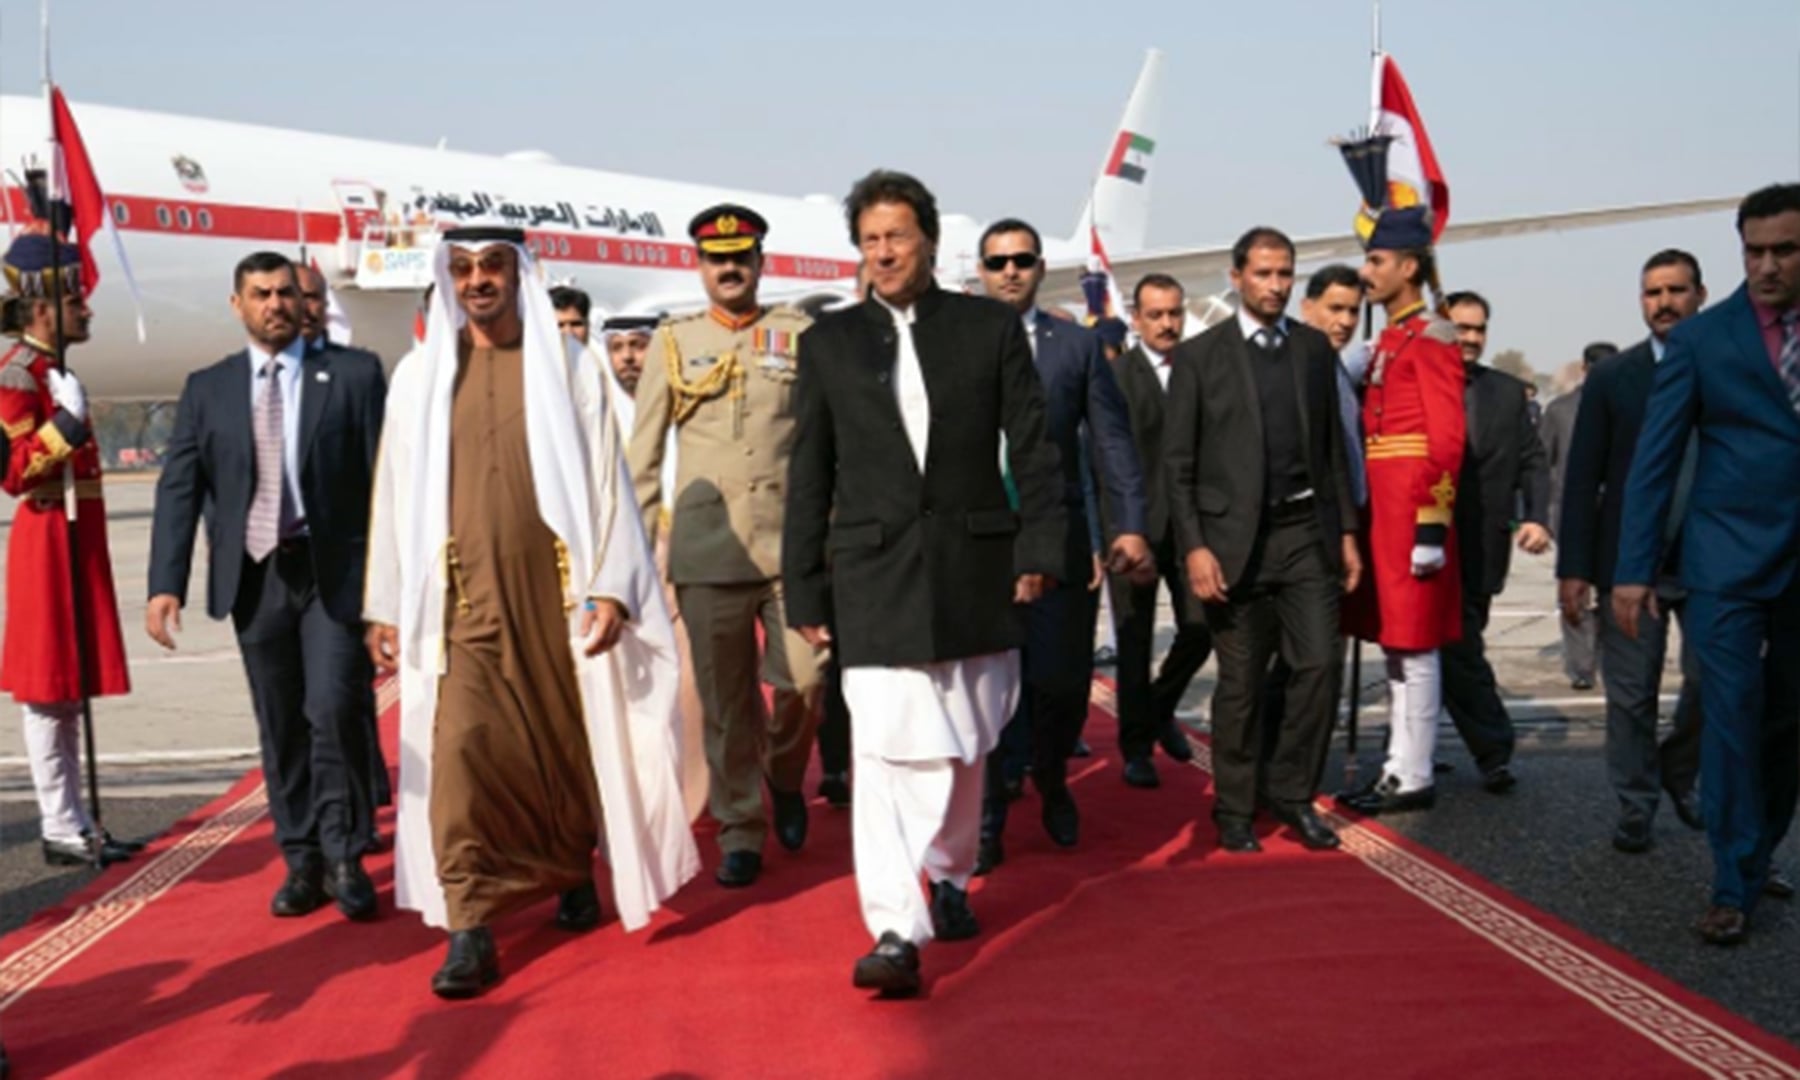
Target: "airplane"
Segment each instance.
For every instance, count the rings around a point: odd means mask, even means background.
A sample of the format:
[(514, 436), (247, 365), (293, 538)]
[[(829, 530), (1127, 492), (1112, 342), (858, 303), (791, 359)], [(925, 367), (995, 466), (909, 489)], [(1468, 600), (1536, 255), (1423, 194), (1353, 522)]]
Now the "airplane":
[[(858, 260), (836, 195), (789, 197), (570, 167), (537, 150), (493, 156), (88, 104), (70, 104), (144, 298), (147, 341), (138, 342), (131, 302), (108, 243), (94, 240), (100, 272), (93, 337), (72, 360), (96, 400), (168, 401), (194, 366), (242, 347), (241, 329), (224, 309), (230, 268), (244, 255), (267, 248), (295, 254), (304, 246), (327, 276), (350, 318), (356, 341), (393, 360), (410, 348), (413, 319), (440, 231), (463, 221), (500, 219), (522, 225), (550, 280), (574, 280), (605, 314), (676, 313), (705, 305), (685, 224), (708, 205), (729, 201), (752, 205), (770, 221), (763, 299), (819, 307), (854, 297)], [(1079, 279), (1102, 244), (1121, 283), (1158, 270), (1189, 282), (1220, 279), (1230, 263), (1228, 246), (1147, 251), (1153, 166), (1160, 131), (1161, 52), (1150, 49), (1070, 238), (1045, 236), (1045, 304), (1079, 305)], [(0, 206), (14, 230), (28, 219), (23, 166), (44, 156), (48, 111), (38, 97), (0, 96)], [(1702, 199), (1449, 226), (1445, 243), (1725, 210), (1735, 199)], [(937, 271), (946, 288), (971, 287), (983, 222), (944, 213)], [(1297, 241), (1302, 264), (1361, 251), (1349, 233)], [(1230, 310), (1229, 298), (1192, 290), (1192, 325), (1204, 326)]]

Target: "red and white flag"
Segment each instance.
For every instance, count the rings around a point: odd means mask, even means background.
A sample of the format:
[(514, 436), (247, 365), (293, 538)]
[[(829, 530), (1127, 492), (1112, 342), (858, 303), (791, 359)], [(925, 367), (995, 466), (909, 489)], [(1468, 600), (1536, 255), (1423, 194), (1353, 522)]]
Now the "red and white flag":
[(1429, 207), (1432, 217), (1434, 242), (1441, 236), (1450, 216), (1449, 188), (1433, 151), (1424, 123), (1402, 74), (1391, 56), (1379, 52), (1374, 59), (1370, 132), (1394, 137), (1386, 156), (1390, 191), (1388, 205), (1394, 208), (1422, 205)]
[(124, 248), (71, 111), (59, 88), (49, 83), (52, 132), (51, 206), (60, 200), (69, 202), (81, 255), (83, 287), (90, 296), (101, 276), (92, 249), (92, 238), (96, 232), (105, 231), (109, 236), (136, 309), (138, 338), (141, 344), (146, 336), (142, 302)]

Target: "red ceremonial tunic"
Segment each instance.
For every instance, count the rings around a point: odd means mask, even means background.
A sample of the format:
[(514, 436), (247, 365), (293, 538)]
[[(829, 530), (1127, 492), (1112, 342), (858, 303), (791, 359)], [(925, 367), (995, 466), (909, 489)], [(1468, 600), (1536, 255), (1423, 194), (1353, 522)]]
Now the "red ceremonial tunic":
[[(54, 421), (58, 411), (48, 388), (49, 356), (29, 344), (17, 344), (0, 359), (0, 423), (7, 439), (3, 491), (19, 499), (6, 553), (6, 605), (4, 643), (0, 650), (0, 688), (22, 703), (45, 704), (74, 701), (83, 696), (119, 695), (129, 691), (129, 679), (108, 549), (98, 446), (90, 434), (74, 448)], [(72, 471), (76, 497), (76, 544), (80, 563), (79, 618), (72, 598), (69, 527), (64, 495)], [(86, 669), (85, 687), (77, 671), (76, 625), (80, 626)]]
[[(1361, 586), (1345, 608), (1348, 632), (1396, 650), (1428, 651), (1461, 638), (1461, 595), (1458, 551), (1452, 516), (1465, 442), (1464, 369), (1450, 324), (1428, 317), (1422, 307), (1389, 324), (1378, 339), (1366, 374), (1363, 409), (1369, 500), (1364, 542), (1367, 566)], [(1425, 578), (1412, 575), (1411, 552), (1419, 542), (1440, 542), (1446, 551), (1446, 566)]]

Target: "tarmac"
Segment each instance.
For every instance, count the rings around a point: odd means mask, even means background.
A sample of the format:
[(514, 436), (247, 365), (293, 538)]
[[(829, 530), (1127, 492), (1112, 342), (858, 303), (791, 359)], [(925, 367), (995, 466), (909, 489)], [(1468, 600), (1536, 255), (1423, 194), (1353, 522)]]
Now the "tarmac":
[[(1616, 805), (1607, 787), (1603, 757), (1603, 700), (1600, 691), (1574, 692), (1562, 670), (1559, 622), (1554, 606), (1553, 556), (1515, 555), (1511, 581), (1494, 606), (1487, 651), (1519, 731), (1518, 789), (1499, 798), (1480, 791), (1472, 761), (1447, 723), (1440, 734), (1440, 758), (1457, 768), (1442, 778), (1435, 811), (1383, 819), (1388, 826), (1793, 1042), (1800, 1041), (1800, 914), (1794, 903), (1766, 902), (1755, 912), (1750, 943), (1732, 951), (1705, 947), (1689, 928), (1706, 903), (1710, 861), (1703, 835), (1684, 829), (1669, 812), (1658, 816), (1655, 850), (1645, 856), (1620, 856), (1608, 843)], [(122, 476), (107, 479), (111, 551), (133, 684), (132, 694), (93, 702), (106, 824), (119, 837), (153, 836), (215, 796), (258, 762), (257, 739), (244, 675), (229, 624), (204, 617), (204, 542), (199, 543), (179, 648), (170, 654), (149, 640), (143, 628), (154, 477)], [(36, 817), (16, 708), (0, 709), (0, 932), (14, 929), (93, 879), (92, 870), (46, 867), (38, 853)], [(1379, 649), (1364, 647), (1359, 722), (1362, 767), (1375, 768), (1385, 720)], [(1183, 701), (1182, 720), (1202, 731), (1213, 678), (1210, 663)], [(1345, 775), (1340, 732), (1325, 784), (1334, 790)], [(1791, 837), (1776, 856), (1790, 872), (1800, 871), (1800, 856)], [(1672, 647), (1663, 710), (1670, 708), (1678, 681)], [(10, 531), (11, 500), (0, 500), (0, 540)]]

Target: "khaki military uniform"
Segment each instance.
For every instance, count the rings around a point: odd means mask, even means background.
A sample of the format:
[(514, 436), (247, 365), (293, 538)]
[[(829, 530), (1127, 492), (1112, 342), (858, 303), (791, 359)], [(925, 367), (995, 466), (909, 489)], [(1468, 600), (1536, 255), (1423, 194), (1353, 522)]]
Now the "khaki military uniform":
[[(708, 808), (719, 824), (722, 851), (760, 851), (767, 828), (760, 786), (763, 779), (780, 791), (800, 791), (820, 710), (823, 656), (786, 627), (779, 570), (787, 472), (794, 431), (793, 397), (798, 336), (811, 321), (797, 310), (776, 306), (738, 327), (711, 311), (670, 321), (657, 330), (636, 392), (636, 417), (628, 457), (646, 530), (652, 536), (667, 528), (669, 569), (687, 634), (705, 717), (705, 744), (711, 778)], [(669, 427), (675, 426), (677, 460), (672, 507), (663, 506), (662, 462)], [(774, 687), (773, 716), (764, 704), (762, 681)], [(766, 643), (759, 667), (756, 627), (760, 623)]]

